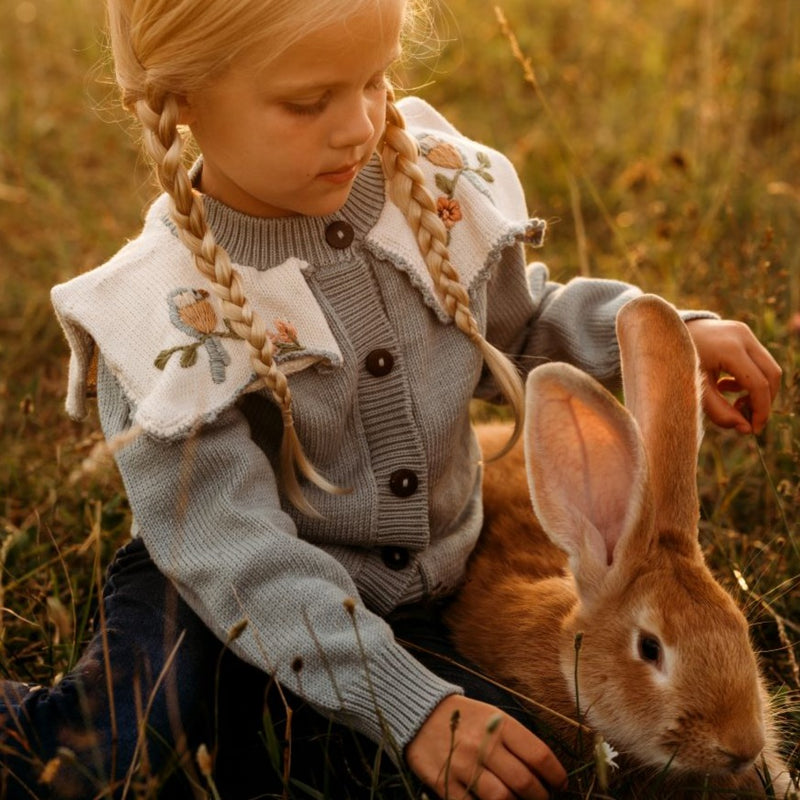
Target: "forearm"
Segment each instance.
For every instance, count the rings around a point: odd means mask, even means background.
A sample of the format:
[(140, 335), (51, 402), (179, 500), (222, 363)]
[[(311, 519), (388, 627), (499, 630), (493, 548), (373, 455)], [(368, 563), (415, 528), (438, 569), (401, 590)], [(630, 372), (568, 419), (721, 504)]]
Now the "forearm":
[[(616, 335), (616, 316), (622, 306), (642, 293), (638, 287), (616, 280), (576, 278), (563, 285), (550, 280), (547, 268), (542, 262), (534, 262), (527, 267), (524, 283), (519, 274), (519, 269), (499, 269), (489, 295), (489, 329), (497, 345), (514, 356), (524, 373), (547, 361), (564, 361), (582, 369), (609, 387), (617, 387), (619, 380), (619, 350)], [(717, 317), (712, 312), (697, 310), (684, 310), (679, 312), (684, 321)], [(493, 304), (492, 296), (501, 298)]]

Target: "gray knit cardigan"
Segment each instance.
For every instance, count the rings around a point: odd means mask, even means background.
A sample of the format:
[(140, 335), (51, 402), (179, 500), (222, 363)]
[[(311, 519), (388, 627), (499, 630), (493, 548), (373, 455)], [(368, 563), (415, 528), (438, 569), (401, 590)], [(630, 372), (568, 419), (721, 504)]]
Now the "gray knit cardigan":
[[(141, 432), (116, 454), (139, 533), (155, 561), (208, 626), (223, 640), (242, 618), (250, 624), (230, 646), (238, 656), (274, 674), (323, 713), (378, 740), (392, 739), (399, 754), (440, 699), (461, 690), (430, 673), (396, 642), (381, 616), (399, 605), (450, 592), (457, 586), (482, 524), (479, 455), (470, 425), (470, 399), (493, 394), (477, 350), (450, 320), (433, 286), (407, 222), (385, 195), (380, 163), (375, 159), (361, 173), (344, 208), (329, 217), (251, 218), (207, 198), (207, 216), (216, 237), (238, 267), (252, 305), (270, 327), (280, 366), (290, 378), (297, 432), (315, 468), (351, 493), (334, 497), (307, 485), (305, 495), (321, 513), (321, 520), (300, 516), (282, 497), (274, 470), (282, 420), (269, 395), (253, 388), (246, 347), (225, 325), (214, 294), (173, 231), (165, 196), (153, 203), (141, 234), (105, 265), (53, 289), (53, 302), (72, 349), (68, 410), (78, 418), (84, 413), (86, 371), (95, 347), (100, 351), (98, 401), (103, 428), (109, 439), (134, 428)], [(540, 244), (545, 223), (527, 218), (522, 190), (512, 165), (500, 154), (463, 137), (423, 101), (408, 98), (401, 107), (421, 150), (421, 165), (449, 228), (451, 257), (469, 291), (474, 315), (488, 339), (527, 371), (547, 360), (567, 360), (612, 385), (618, 376), (615, 313), (640, 291), (620, 282), (576, 279), (565, 285), (551, 283), (543, 263), (526, 264), (523, 243)]]

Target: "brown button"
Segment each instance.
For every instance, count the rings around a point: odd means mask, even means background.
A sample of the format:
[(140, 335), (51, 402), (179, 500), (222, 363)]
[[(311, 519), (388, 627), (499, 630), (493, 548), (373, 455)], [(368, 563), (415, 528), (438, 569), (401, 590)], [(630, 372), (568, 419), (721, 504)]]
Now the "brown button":
[(418, 487), (418, 477), (414, 471), (407, 469), (398, 469), (390, 475), (389, 484), (391, 490), (397, 497), (407, 497), (415, 493)]
[(325, 237), (328, 244), (335, 249), (345, 249), (351, 245), (354, 237), (354, 230), (352, 226), (342, 220), (337, 220), (328, 225), (325, 231)]
[(369, 373), (376, 377), (381, 377), (386, 375), (392, 370), (394, 362), (394, 358), (388, 350), (382, 349), (376, 349), (369, 353), (366, 358), (366, 367)]
[(388, 546), (381, 548), (381, 557), (384, 564), (390, 569), (397, 571), (401, 570), (408, 565), (410, 558), (409, 551), (405, 548)]

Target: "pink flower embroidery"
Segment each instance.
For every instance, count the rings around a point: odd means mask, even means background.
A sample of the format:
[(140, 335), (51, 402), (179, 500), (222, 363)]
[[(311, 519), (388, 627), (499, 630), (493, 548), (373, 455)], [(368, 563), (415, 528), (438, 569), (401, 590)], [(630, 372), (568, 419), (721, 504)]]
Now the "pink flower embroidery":
[(443, 195), (437, 199), (437, 214), (442, 220), (445, 226), (449, 231), (456, 223), (462, 219), (462, 214), (460, 206), (457, 200)]
[(289, 322), (276, 319), (274, 322), (276, 332), (268, 334), (271, 341), (280, 354), (293, 351), (302, 350), (305, 348), (299, 343), (299, 338), (297, 330), (295, 326)]

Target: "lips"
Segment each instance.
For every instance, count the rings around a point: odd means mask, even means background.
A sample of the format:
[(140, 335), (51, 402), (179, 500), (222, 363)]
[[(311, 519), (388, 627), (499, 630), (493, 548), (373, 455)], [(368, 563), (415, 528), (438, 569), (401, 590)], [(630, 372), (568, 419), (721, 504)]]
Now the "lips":
[(357, 174), (360, 164), (358, 163), (352, 163), (326, 172), (320, 173), (319, 177), (324, 180), (336, 183), (344, 183), (353, 179)]

